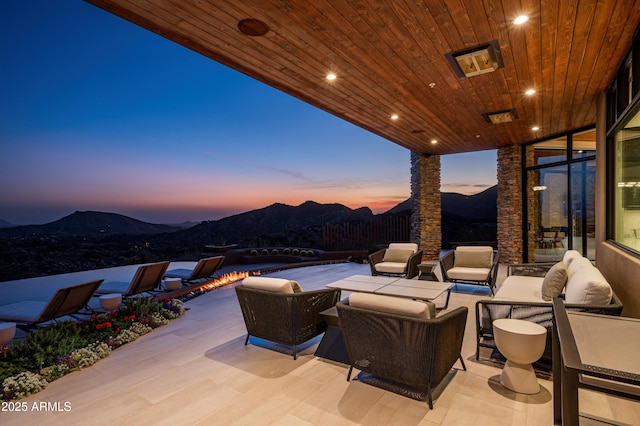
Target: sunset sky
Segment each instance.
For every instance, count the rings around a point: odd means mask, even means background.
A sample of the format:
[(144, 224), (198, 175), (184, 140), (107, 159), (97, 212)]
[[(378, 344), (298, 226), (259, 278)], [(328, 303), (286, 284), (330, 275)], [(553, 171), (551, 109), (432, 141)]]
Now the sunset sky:
[[(0, 3), (0, 218), (16, 225), (52, 222), (77, 210), (97, 210), (123, 214), (154, 223), (212, 220), (279, 202), (296, 206), (309, 199), (323, 203), (341, 203), (353, 208), (367, 206), (379, 214), (410, 197), (410, 151), (326, 113), (82, 1), (7, 0)], [(442, 191), (474, 194), (496, 184), (496, 151), (442, 156)]]

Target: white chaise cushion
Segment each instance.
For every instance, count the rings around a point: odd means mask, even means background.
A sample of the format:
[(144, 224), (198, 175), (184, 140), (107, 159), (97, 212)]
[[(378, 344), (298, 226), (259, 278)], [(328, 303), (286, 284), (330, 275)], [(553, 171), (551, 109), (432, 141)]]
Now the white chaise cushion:
[(582, 304), (605, 305), (611, 302), (612, 295), (612, 291), (611, 287), (599, 270), (595, 267), (586, 258), (572, 260), (570, 270), (577, 262), (581, 262), (581, 267), (569, 274), (569, 278), (566, 285), (565, 296), (565, 302), (572, 304)]
[(269, 291), (284, 293), (295, 293), (302, 292), (302, 289), (296, 281), (280, 278), (268, 277), (252, 276), (244, 279), (242, 285), (246, 287)]
[(354, 292), (349, 297), (349, 306), (392, 314), (408, 316), (420, 319), (424, 319), (435, 318), (436, 314), (435, 309), (435, 305), (431, 302), (425, 302), (396, 297), (379, 295), (375, 294)]
[(551, 267), (544, 277), (541, 288), (541, 292), (542, 298), (546, 301), (550, 301), (561, 294), (567, 282), (568, 276), (567, 269), (564, 262), (558, 262)]

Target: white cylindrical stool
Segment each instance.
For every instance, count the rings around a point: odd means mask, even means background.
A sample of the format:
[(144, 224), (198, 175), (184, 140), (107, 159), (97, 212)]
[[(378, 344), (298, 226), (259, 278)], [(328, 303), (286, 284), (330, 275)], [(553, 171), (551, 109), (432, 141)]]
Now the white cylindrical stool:
[(116, 310), (120, 305), (122, 301), (122, 294), (116, 293), (111, 294), (106, 294), (99, 297), (101, 306), (105, 311), (110, 312)]
[(168, 291), (180, 289), (182, 281), (181, 278), (165, 278), (164, 282), (165, 288)]
[(544, 352), (546, 344), (546, 329), (540, 325), (529, 321), (510, 319), (498, 319), (493, 322), (493, 332), (497, 348), (507, 360), (502, 372), (500, 382), (503, 386), (515, 392), (526, 394), (535, 394), (540, 391), (540, 387), (531, 364), (539, 359)]
[(1, 348), (8, 344), (15, 337), (16, 329), (16, 323), (8, 322), (0, 323), (0, 348)]

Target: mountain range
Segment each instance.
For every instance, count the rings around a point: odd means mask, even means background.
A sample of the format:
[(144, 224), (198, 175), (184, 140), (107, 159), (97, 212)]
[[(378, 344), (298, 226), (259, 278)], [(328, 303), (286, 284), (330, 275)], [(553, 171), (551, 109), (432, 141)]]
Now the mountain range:
[[(364, 243), (359, 238), (386, 240), (390, 237), (378, 236), (370, 229), (399, 229), (402, 240), (409, 238), (408, 219), (412, 212), (409, 199), (384, 213), (375, 215), (368, 207), (353, 209), (341, 204), (321, 204), (310, 200), (296, 207), (280, 203), (217, 220), (205, 221), (189, 228), (149, 223), (114, 213), (94, 212), (76, 212), (48, 224), (0, 228), (0, 282), (9, 280), (166, 260), (195, 260), (205, 255), (206, 246), (235, 244), (239, 247), (296, 247), (323, 248), (327, 241), (324, 232), (329, 229), (367, 229), (354, 240), (346, 240), (343, 234), (337, 246), (345, 248), (350, 244), (360, 249), (372, 250), (375, 246), (371, 241)], [(442, 193), (442, 243), (445, 248), (452, 243), (466, 241), (479, 241), (492, 242), (496, 240), (496, 199), (497, 191), (495, 187), (473, 196)]]
[[(205, 221), (193, 226), (153, 224), (119, 214), (91, 211), (77, 211), (56, 221), (41, 225), (14, 226), (0, 219), (0, 236), (10, 237), (17, 236), (53, 236), (57, 237), (70, 236), (97, 237), (115, 235), (149, 235), (178, 232), (189, 234), (206, 231), (205, 234), (217, 234), (225, 239), (233, 239), (241, 236), (261, 234), (275, 230), (291, 230), (313, 225), (334, 224), (348, 222), (369, 222), (380, 216), (411, 215), (411, 200), (407, 199), (386, 212), (376, 216), (368, 207), (353, 209), (341, 204), (321, 204), (310, 200), (298, 206), (275, 203), (266, 207), (234, 215), (214, 221)], [(443, 217), (452, 215), (464, 219), (478, 222), (495, 221), (497, 216), (497, 187), (495, 186), (480, 193), (468, 196), (455, 193), (442, 193), (442, 209)]]

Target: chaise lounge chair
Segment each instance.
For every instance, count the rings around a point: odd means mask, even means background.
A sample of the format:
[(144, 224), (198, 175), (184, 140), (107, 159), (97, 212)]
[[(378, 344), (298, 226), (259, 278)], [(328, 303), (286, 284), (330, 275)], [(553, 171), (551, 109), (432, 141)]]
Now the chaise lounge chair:
[(202, 259), (197, 263), (193, 270), (185, 269), (174, 269), (166, 272), (164, 277), (173, 278), (181, 278), (184, 283), (190, 283), (206, 279), (212, 277), (217, 270), (221, 267), (225, 257), (223, 256), (217, 256), (213, 257)]
[(166, 261), (151, 264), (143, 265), (138, 268), (131, 282), (106, 282), (97, 290), (96, 295), (100, 295), (112, 293), (118, 293), (122, 294), (124, 298), (144, 293), (153, 293), (159, 289), (163, 277), (170, 263)]
[(84, 309), (88, 308), (89, 301), (103, 281), (103, 279), (72, 286), (58, 289), (51, 299), (47, 302), (39, 301), (23, 301), (1, 306), (0, 307), (0, 321), (16, 322), (17, 326), (25, 331), (29, 331), (36, 328), (41, 324), (46, 322), (53, 321), (64, 316), (72, 316)]

